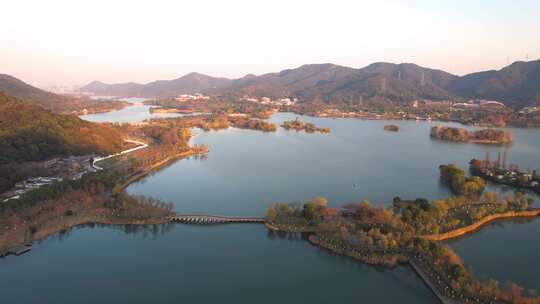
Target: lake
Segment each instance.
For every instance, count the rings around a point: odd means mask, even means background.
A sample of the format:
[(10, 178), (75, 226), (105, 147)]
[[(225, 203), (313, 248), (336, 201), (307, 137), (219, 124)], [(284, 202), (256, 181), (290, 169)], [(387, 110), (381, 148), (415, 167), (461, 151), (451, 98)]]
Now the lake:
[[(179, 117), (186, 114), (174, 113), (150, 113), (150, 108), (155, 106), (144, 105), (143, 102), (147, 100), (146, 98), (139, 98), (133, 97), (131, 98), (120, 98), (119, 100), (125, 101), (133, 104), (122, 109), (115, 111), (93, 114), (83, 115), (79, 117), (83, 119), (94, 122), (105, 122), (128, 123), (140, 123), (147, 119), (160, 118)], [(115, 99), (113, 96), (93, 96), (98, 99)]]
[[(398, 267), (392, 270), (371, 267), (316, 249), (298, 236), (285, 238), (267, 232), (263, 225), (237, 225), (207, 226), (170, 225), (136, 230), (117, 227), (79, 227), (66, 234), (51, 237), (41, 242), (27, 255), (0, 260), (0, 283), (3, 298), (8, 302), (37, 303), (96, 303), (168, 303), (174, 300), (192, 303), (346, 303), (350, 302), (383, 303), (438, 303), (409, 267)], [(513, 129), (515, 144), (507, 148), (469, 144), (457, 144), (430, 140), (429, 129), (438, 122), (395, 121), (401, 130), (397, 133), (382, 131), (386, 121), (300, 117), (305, 121), (313, 122), (318, 126), (331, 128), (331, 134), (308, 134), (280, 129), (274, 133), (235, 129), (207, 132), (198, 131), (192, 142), (209, 145), (210, 153), (205, 157), (180, 160), (128, 187), (129, 194), (154, 196), (174, 203), (178, 212), (202, 212), (216, 214), (262, 216), (271, 202), (305, 201), (317, 195), (326, 196), (333, 207), (366, 199), (373, 203), (389, 205), (395, 195), (405, 198), (425, 197), (431, 199), (448, 197), (450, 193), (439, 181), (438, 165), (445, 163), (455, 163), (465, 169), (471, 157), (484, 158), (487, 150), (496, 158), (496, 152), (508, 149), (508, 163), (516, 163), (523, 168), (540, 168), (540, 134), (534, 129)], [(501, 281), (512, 280), (531, 288), (540, 288), (539, 264), (540, 243), (526, 240), (540, 234), (540, 220), (495, 223), (473, 235), (449, 242), (479, 277), (492, 276)], [(292, 113), (278, 113), (270, 119), (277, 124), (295, 117)], [(508, 191), (501, 186), (489, 185), (490, 190)]]

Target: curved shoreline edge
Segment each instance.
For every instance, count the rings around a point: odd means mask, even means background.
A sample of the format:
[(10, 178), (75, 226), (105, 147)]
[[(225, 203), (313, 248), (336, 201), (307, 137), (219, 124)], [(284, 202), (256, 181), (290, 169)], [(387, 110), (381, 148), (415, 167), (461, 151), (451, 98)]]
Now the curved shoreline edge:
[[(80, 217), (76, 216), (71, 219), (60, 224), (55, 224), (47, 229), (40, 231), (31, 237), (28, 245), (35, 241), (39, 241), (62, 231), (84, 225), (96, 224), (113, 225), (157, 225), (169, 223), (169, 218), (164, 218), (144, 220), (136, 219), (134, 220), (111, 218), (101, 215), (97, 211)], [(166, 158), (154, 164), (140, 172), (128, 177), (126, 181), (115, 186), (112, 190), (112, 195), (115, 195), (121, 192), (132, 183), (157, 170), (171, 162), (180, 159), (193, 155), (201, 154), (205, 154), (209, 151), (200, 151), (191, 149)], [(11, 249), (24, 245), (24, 242), (18, 242), (8, 248), (0, 249), (0, 257), (6, 256), (6, 253), (11, 251)]]
[(171, 162), (175, 160), (181, 159), (189, 156), (201, 154), (205, 154), (209, 151), (202, 152), (191, 149), (190, 150), (178, 153), (178, 154), (169, 157), (154, 164), (140, 172), (128, 177), (126, 181), (114, 187), (112, 191), (113, 195), (117, 194), (126, 188), (131, 184), (151, 173), (156, 170), (157, 170)]
[(479, 221), (470, 225), (464, 227), (449, 231), (445, 233), (421, 236), (421, 238), (432, 241), (443, 241), (463, 236), (478, 230), (487, 224), (497, 220), (519, 218), (525, 218), (538, 217), (540, 214), (540, 209), (531, 209), (533, 210), (517, 211), (511, 211), (497, 214), (489, 215), (483, 218)]

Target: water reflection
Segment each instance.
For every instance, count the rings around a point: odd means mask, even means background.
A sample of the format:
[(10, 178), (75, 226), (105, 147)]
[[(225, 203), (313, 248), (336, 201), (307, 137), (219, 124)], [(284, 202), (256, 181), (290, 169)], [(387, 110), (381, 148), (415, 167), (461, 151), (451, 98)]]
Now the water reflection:
[(112, 224), (90, 223), (82, 224), (66, 229), (62, 230), (43, 239), (33, 242), (36, 244), (40, 244), (44, 242), (53, 241), (62, 243), (72, 237), (72, 234), (77, 232), (79, 230), (87, 230), (102, 229), (106, 228), (114, 231), (118, 231), (128, 235), (136, 235), (140, 236), (144, 239), (151, 237), (152, 238), (158, 238), (168, 233), (173, 229), (175, 224), (171, 223), (142, 225), (126, 224)]

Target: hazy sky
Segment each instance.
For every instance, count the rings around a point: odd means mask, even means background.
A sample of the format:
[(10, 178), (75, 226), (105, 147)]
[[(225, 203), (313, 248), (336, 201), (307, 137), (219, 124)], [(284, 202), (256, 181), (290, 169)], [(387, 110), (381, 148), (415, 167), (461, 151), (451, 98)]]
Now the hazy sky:
[(0, 73), (8, 73), (37, 86), (85, 84), (96, 79), (108, 82), (147, 82), (159, 79), (173, 79), (193, 71), (222, 77), (240, 77), (248, 73), (260, 74), (299, 66), (306, 63), (333, 63), (360, 68), (375, 61), (410, 62), (459, 74), (488, 69), (499, 69), (510, 61), (540, 58), (540, 1), (457, 0), (449, 1), (424, 0), (384, 1), (249, 0), (137, 1), (94, 0), (90, 1), (68, 0), (0, 0)]

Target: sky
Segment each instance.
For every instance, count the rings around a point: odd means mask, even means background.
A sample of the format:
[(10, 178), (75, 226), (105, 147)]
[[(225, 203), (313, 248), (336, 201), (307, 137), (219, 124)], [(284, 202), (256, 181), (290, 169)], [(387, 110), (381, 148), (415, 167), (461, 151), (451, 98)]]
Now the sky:
[(160, 0), (144, 1), (96, 0), (90, 1), (68, 0), (0, 0), (0, 73), (12, 75), (28, 83), (42, 87), (57, 85), (83, 85), (94, 80), (112, 83), (133, 81), (143, 83), (163, 79), (174, 79), (190, 72), (198, 72), (214, 76), (236, 78), (251, 73), (258, 75), (312, 63), (332, 63), (358, 68), (380, 61), (397, 63), (410, 62), (460, 75), (483, 70), (499, 69), (512, 61), (540, 59), (540, 1), (460, 0), (446, 1), (428, 0), (386, 1), (338, 0), (325, 1), (311, 0), (216, 0), (172, 1)]

